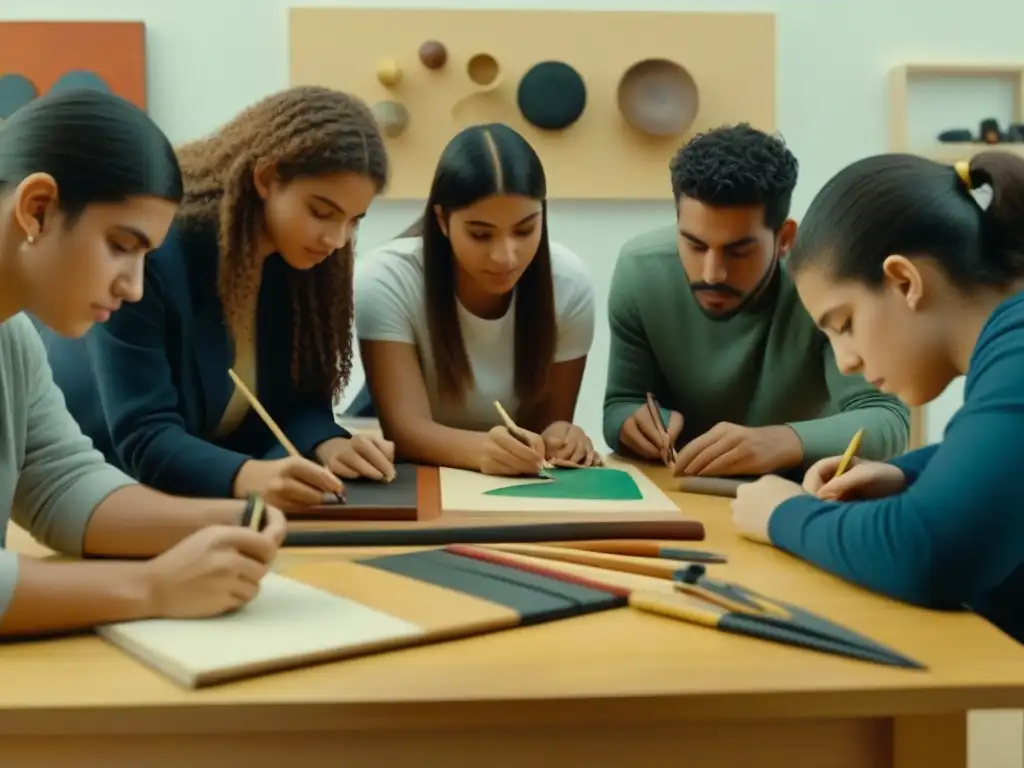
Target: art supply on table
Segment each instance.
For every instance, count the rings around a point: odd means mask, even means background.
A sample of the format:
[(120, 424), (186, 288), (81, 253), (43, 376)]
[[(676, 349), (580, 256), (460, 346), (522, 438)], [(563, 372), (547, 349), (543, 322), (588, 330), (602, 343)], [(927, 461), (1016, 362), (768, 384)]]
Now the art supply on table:
[[(298, 458), (303, 458), (301, 454), (255, 396), (235, 372), (229, 368), (228, 373), (233, 382), (278, 441), (290, 456)], [(337, 503), (342, 504), (347, 503), (344, 489), (341, 493), (333, 494)]]
[(731, 498), (735, 498), (738, 489), (742, 484), (752, 482), (750, 480), (721, 477), (707, 477), (690, 475), (682, 477), (678, 490), (682, 492)]
[(667, 520), (608, 521), (587, 520), (583, 521), (528, 523), (510, 523), (506, 521), (490, 525), (454, 524), (430, 525), (414, 524), (400, 527), (380, 528), (359, 527), (316, 530), (293, 530), (288, 533), (284, 543), (285, 547), (346, 547), (397, 546), (442, 546), (454, 544), (473, 544), (560, 541), (606, 539), (654, 539), (672, 541), (702, 541), (705, 534), (703, 523), (693, 520)]
[[(790, 604), (773, 600), (733, 583), (708, 579), (700, 566), (691, 566), (688, 570), (689, 585), (704, 587), (701, 591), (671, 593), (655, 589), (629, 588), (628, 605), (635, 609), (754, 638), (891, 666), (919, 669), (927, 669), (924, 665), (853, 631)], [(446, 548), (460, 554), (502, 564), (557, 574), (559, 566), (554, 562), (522, 561), (527, 555), (517, 555), (490, 547), (456, 546)], [(621, 582), (617, 583), (613, 574), (602, 577), (598, 568), (590, 567), (582, 574), (576, 570), (571, 571), (573, 577), (587, 579), (589, 583), (624, 588)]]
[(415, 553), (373, 557), (355, 562), (336, 561), (313, 563), (263, 577), (257, 597), (236, 611), (205, 619), (157, 619), (109, 624), (97, 628), (98, 635), (185, 688), (198, 688), (268, 673), (542, 623), (627, 606), (628, 590), (564, 574), (544, 575), (524, 568), (490, 563), (441, 549)]
[(842, 457), (833, 478), (838, 477), (845, 473), (856, 454), (858, 450), (865, 430), (862, 428), (855, 433), (846, 451)]
[(725, 555), (701, 550), (685, 549), (668, 546), (656, 541), (634, 540), (592, 540), (590, 541), (560, 542), (546, 542), (550, 546), (628, 556), (658, 558), (672, 560), (680, 560), (697, 563), (723, 564), (729, 561)]
[[(527, 447), (533, 449), (533, 445), (523, 429), (517, 425), (511, 417), (499, 402), (495, 400), (494, 404), (505, 426), (509, 432), (514, 438)], [(551, 475), (543, 470), (553, 469), (554, 465), (546, 459), (543, 459), (542, 470), (537, 473), (537, 476), (546, 479), (551, 479)]]
[(646, 404), (653, 421), (658, 426), (663, 440), (667, 446), (667, 451), (664, 458), (666, 466), (673, 467), (677, 458), (677, 453), (675, 447), (671, 444), (668, 431), (668, 425), (663, 418), (662, 411), (660, 405), (654, 397), (652, 393), (646, 392)]
[(442, 467), (438, 471), (441, 483), (442, 510), (447, 515), (478, 517), (492, 517), (500, 515), (528, 515), (534, 518), (551, 517), (556, 519), (593, 518), (609, 515), (649, 519), (653, 518), (678, 519), (683, 513), (676, 498), (666, 492), (638, 466), (611, 458), (606, 466), (565, 469), (558, 467), (548, 471), (552, 479), (544, 480), (533, 477), (501, 477), (458, 468)]
[[(398, 463), (395, 467), (395, 476), (391, 482), (384, 483), (368, 478), (345, 479), (346, 503), (340, 505), (333, 494), (326, 494), (322, 504), (289, 512), (288, 518), (293, 521), (316, 521), (320, 520), (341, 521), (417, 521), (429, 512), (421, 502), (421, 484), (427, 482), (418, 466), (408, 463)], [(432, 468), (426, 468), (426, 472), (437, 472)]]
[(541, 544), (519, 543), (496, 543), (483, 545), (486, 549), (549, 560), (585, 565), (610, 570), (672, 580), (678, 579), (681, 571), (685, 571), (688, 563), (684, 561), (607, 553)]
[(262, 498), (257, 494), (250, 494), (247, 498), (241, 521), (242, 526), (258, 531), (262, 530), (265, 525), (265, 517), (266, 505)]

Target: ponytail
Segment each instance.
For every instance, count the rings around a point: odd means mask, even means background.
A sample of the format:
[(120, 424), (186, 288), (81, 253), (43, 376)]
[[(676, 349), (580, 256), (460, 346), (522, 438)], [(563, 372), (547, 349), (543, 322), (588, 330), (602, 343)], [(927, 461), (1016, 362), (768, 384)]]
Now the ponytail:
[(982, 256), (1008, 282), (1024, 276), (1024, 158), (1009, 152), (995, 150), (978, 153), (968, 162), (959, 163), (956, 170), (965, 188), (983, 210), (982, 227)]

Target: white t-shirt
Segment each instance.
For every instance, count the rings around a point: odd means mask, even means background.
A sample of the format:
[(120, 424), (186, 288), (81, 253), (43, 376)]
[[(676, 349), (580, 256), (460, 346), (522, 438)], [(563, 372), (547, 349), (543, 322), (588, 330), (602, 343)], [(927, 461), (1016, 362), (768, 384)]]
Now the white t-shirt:
[[(354, 291), (356, 335), (360, 340), (401, 342), (416, 345), (435, 421), (450, 427), (482, 431), (501, 423), (493, 402), (497, 400), (516, 418), (518, 403), (514, 390), (515, 300), (502, 318), (484, 319), (472, 314), (457, 301), (457, 310), (467, 356), (473, 372), (474, 384), (461, 403), (443, 401), (438, 395), (425, 308), (422, 240), (418, 237), (396, 239), (373, 251), (359, 256), (355, 265)], [(589, 354), (595, 332), (595, 289), (592, 277), (581, 259), (565, 246), (550, 242), (557, 329), (555, 363), (576, 359)]]

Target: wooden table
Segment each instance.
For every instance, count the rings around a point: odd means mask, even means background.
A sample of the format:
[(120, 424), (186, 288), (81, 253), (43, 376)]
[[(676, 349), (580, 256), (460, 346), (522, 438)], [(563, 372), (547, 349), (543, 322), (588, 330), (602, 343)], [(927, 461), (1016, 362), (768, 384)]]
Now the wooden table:
[[(706, 548), (729, 553), (730, 564), (714, 567), (718, 573), (840, 621), (930, 665), (928, 672), (893, 669), (744, 638), (625, 609), (460, 641), (305, 669), (194, 692), (184, 691), (92, 636), (0, 646), (0, 766), (66, 766), (189, 766), (380, 766), (645, 766), (682, 763), (717, 766), (962, 768), (966, 761), (966, 714), (969, 709), (1020, 707), (1024, 699), (1024, 653), (1019, 645), (972, 615), (933, 613), (900, 605), (843, 583), (769, 547), (746, 542), (734, 535), (725, 499), (677, 493), (680, 508), (707, 525)], [(283, 553), (286, 564), (329, 554), (308, 550)], [(650, 473), (666, 488), (673, 482), (659, 469)]]

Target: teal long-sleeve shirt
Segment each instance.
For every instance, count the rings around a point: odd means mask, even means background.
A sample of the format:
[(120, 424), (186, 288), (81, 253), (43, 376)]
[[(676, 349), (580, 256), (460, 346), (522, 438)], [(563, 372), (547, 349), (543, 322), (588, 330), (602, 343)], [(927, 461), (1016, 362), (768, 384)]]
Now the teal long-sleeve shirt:
[(649, 390), (666, 410), (677, 410), (684, 416), (683, 445), (723, 421), (754, 427), (786, 424), (795, 430), (803, 445), (804, 459), (801, 469), (824, 457), (842, 454), (859, 428), (866, 429), (859, 455), (872, 460), (887, 460), (905, 451), (909, 435), (909, 408), (897, 398), (878, 391), (859, 375), (844, 375), (837, 366), (831, 346), (800, 301), (791, 278), (783, 266), (762, 297), (729, 320), (717, 321), (706, 317), (694, 299), (679, 257), (675, 227), (667, 227), (636, 237), (624, 246), (614, 269), (608, 300), (610, 336), (609, 364), (604, 407), (604, 437), (609, 446), (617, 449), (622, 423), (643, 404)]
[(850, 502), (824, 502), (808, 494), (782, 503), (770, 518), (769, 537), (774, 545), (842, 578), (901, 601), (938, 609), (970, 608), (1020, 642), (1024, 642), (1024, 487), (1021, 483), (1021, 446), (1024, 433), (1024, 292), (998, 305), (981, 332), (970, 361), (961, 408), (948, 423), (942, 442), (906, 454), (890, 462), (903, 469), (907, 483), (902, 493), (881, 499)]

